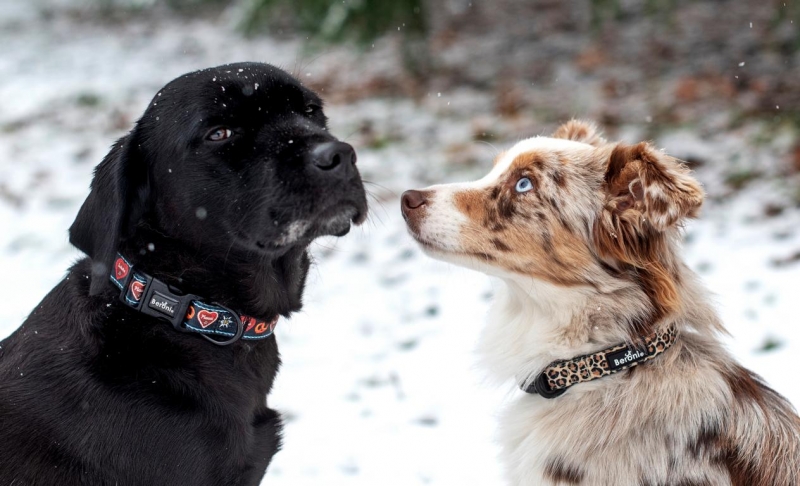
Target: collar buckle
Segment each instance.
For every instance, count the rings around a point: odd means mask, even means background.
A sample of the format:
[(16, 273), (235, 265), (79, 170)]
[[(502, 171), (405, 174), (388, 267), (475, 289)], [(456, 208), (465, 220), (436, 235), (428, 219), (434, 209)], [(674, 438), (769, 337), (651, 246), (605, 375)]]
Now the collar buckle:
[(197, 296), (192, 294), (178, 294), (164, 282), (140, 271), (135, 274), (131, 272), (120, 293), (120, 300), (127, 305), (144, 314), (170, 323), (174, 329), (183, 332), (190, 332), (183, 325), (187, 311), (192, 301), (201, 299)]
[(552, 399), (560, 396), (566, 392), (566, 388), (556, 389), (551, 389), (548, 384), (546, 373), (552, 364), (546, 367), (524, 390), (526, 393), (533, 394), (537, 394), (547, 399)]

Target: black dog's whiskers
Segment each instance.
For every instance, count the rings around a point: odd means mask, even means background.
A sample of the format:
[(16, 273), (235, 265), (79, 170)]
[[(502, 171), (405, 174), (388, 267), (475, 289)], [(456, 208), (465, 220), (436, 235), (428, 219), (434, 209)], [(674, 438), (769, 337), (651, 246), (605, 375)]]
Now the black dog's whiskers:
[[(372, 210), (369, 214), (366, 221), (370, 223), (373, 227), (377, 227), (375, 220), (376, 218), (381, 225), (385, 226), (385, 220), (381, 218), (379, 214), (375, 212), (376, 205), (383, 212), (386, 217), (388, 217), (388, 213), (386, 207), (386, 201), (379, 197), (369, 190), (365, 189), (368, 198), (372, 199), (375, 203), (371, 205)], [(380, 188), (386, 191), (393, 196), (398, 196), (395, 192), (388, 188), (379, 184), (369, 181), (363, 180), (364, 185), (372, 185)]]
[[(302, 62), (296, 55), (293, 69), (290, 71), (293, 76), (297, 78), (302, 79), (305, 71), (315, 62), (323, 56), (329, 54), (332, 50), (332, 48), (327, 48), (314, 57), (309, 60), (304, 64)], [(301, 64), (298, 67), (298, 62)]]
[(385, 206), (383, 201), (373, 194), (367, 191), (367, 196), (375, 202), (370, 207), (372, 208), (365, 221), (369, 223), (373, 228), (377, 228), (375, 220), (376, 218), (381, 225), (385, 226), (385, 220), (381, 218), (380, 214), (375, 212), (376, 205), (381, 210), (386, 217), (388, 217), (388, 213)]
[(339, 249), (337, 242), (333, 242), (332, 246), (324, 244), (323, 242), (319, 240), (315, 240), (312, 244), (313, 246), (321, 248), (329, 252), (343, 252), (343, 251), (340, 247)]
[(360, 128), (355, 128), (348, 134), (341, 139), (347, 141), (351, 139), (351, 137), (360, 131)]
[(372, 181), (364, 180), (361, 181), (366, 185), (370, 185), (375, 186), (385, 191), (390, 193), (393, 197), (398, 198), (399, 198), (399, 194), (397, 193), (393, 190), (385, 186)]

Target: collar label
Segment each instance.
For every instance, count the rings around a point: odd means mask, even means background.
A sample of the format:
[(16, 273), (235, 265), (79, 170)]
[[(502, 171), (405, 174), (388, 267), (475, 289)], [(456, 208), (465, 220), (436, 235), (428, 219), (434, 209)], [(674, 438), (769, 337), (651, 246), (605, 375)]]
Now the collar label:
[(641, 361), (647, 357), (647, 354), (642, 349), (632, 348), (625, 348), (617, 352), (609, 353), (606, 357), (609, 367), (609, 369), (613, 371), (632, 363)]
[(155, 290), (147, 304), (148, 307), (170, 317), (174, 317), (177, 308), (179, 303), (177, 300), (170, 298)]

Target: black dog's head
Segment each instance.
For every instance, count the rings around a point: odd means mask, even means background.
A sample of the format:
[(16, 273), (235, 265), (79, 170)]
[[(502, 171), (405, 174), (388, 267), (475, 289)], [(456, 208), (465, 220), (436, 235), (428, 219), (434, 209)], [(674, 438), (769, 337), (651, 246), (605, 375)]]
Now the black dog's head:
[(207, 254), (246, 254), (277, 257), (322, 235), (345, 235), (352, 223), (360, 224), (368, 213), (365, 192), (355, 164), (357, 158), (352, 147), (329, 134), (320, 98), (284, 71), (266, 64), (241, 62), (186, 74), (167, 84), (155, 97), (133, 130), (117, 142), (96, 170), (91, 191), (70, 230), (70, 242), (93, 258), (92, 294), (97, 293), (107, 281), (108, 270), (121, 243), (132, 235), (144, 221), (160, 234)]

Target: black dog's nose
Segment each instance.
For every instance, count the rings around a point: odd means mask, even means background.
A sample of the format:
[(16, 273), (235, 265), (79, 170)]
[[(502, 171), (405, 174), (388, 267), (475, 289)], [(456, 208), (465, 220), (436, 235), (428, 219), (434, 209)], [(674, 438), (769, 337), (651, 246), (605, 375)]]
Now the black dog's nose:
[(329, 171), (341, 166), (353, 166), (356, 162), (356, 153), (352, 146), (344, 142), (336, 141), (334, 142), (328, 142), (320, 144), (313, 148), (310, 153), (311, 163), (318, 168), (324, 171)]
[(426, 192), (414, 190), (408, 190), (403, 193), (401, 200), (403, 208), (408, 210), (412, 209), (416, 209), (423, 205), (425, 205), (427, 201)]

